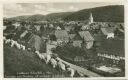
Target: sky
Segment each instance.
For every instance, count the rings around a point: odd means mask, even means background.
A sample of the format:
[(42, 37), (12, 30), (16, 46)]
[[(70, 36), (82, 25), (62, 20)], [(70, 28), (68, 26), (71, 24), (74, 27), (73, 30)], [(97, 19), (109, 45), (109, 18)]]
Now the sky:
[(30, 15), (39, 14), (46, 15), (51, 13), (66, 12), (71, 12), (80, 10), (85, 9), (97, 7), (103, 6), (114, 5), (121, 5), (121, 3), (102, 3), (104, 2), (100, 3), (102, 2), (96, 3), (88, 2), (84, 3), (86, 2), (82, 3), (12, 3), (4, 4), (3, 7), (3, 13), (4, 17), (8, 17), (6, 18), (12, 17), (24, 15)]

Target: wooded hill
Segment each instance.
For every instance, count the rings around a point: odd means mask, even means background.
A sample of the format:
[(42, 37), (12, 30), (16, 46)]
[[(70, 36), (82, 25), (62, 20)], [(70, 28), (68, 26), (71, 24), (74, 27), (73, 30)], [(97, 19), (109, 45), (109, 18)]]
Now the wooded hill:
[(51, 20), (55, 20), (60, 19), (66, 21), (79, 21), (88, 20), (88, 19), (90, 15), (91, 12), (94, 19), (94, 21), (99, 22), (124, 22), (124, 6), (122, 5), (112, 5), (110, 6), (105, 6), (93, 8), (80, 10), (75, 12), (67, 12), (53, 13), (45, 15), (38, 14), (34, 15), (30, 15), (20, 16), (16, 17), (8, 18), (10, 20), (14, 20), (29, 21), (36, 21)]

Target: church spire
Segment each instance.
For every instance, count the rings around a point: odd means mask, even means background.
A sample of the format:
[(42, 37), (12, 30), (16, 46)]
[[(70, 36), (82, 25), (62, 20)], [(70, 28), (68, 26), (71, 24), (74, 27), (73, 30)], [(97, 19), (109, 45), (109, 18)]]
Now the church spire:
[(90, 13), (89, 22), (89, 24), (93, 23), (93, 18), (92, 13)]

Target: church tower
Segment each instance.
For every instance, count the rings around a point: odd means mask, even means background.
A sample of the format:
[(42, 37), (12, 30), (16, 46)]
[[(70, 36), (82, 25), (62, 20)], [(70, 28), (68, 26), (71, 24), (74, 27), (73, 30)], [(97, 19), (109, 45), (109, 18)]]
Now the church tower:
[(89, 24), (93, 23), (93, 18), (92, 13), (90, 13), (89, 22)]

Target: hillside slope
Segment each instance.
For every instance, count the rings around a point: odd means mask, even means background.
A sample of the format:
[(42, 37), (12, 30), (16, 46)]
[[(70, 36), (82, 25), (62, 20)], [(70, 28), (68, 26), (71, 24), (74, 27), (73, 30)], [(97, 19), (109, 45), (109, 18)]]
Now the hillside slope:
[(87, 9), (80, 10), (75, 12), (67, 12), (53, 13), (45, 15), (38, 14), (34, 15), (21, 16), (10, 18), (7, 19), (11, 20), (9, 19), (13, 20), (17, 20), (26, 21), (24, 20), (31, 21), (35, 21), (50, 20), (61, 19), (65, 21), (77, 21), (88, 20), (91, 12), (93, 17), (94, 17), (94, 21), (99, 22), (124, 22), (124, 6), (122, 5), (112, 5), (110, 6), (104, 6), (98, 7)]
[(62, 12), (58, 13), (52, 13), (45, 16), (45, 19), (48, 20), (58, 19), (62, 19), (69, 15), (70, 15), (74, 12)]
[(49, 64), (50, 65), (47, 65), (37, 57), (37, 55), (31, 52), (26, 51), (18, 50), (15, 48), (8, 47), (6, 44), (4, 47), (4, 71), (5, 77), (10, 76), (15, 76), (15, 78), (18, 74), (16, 73), (25, 72), (29, 72), (27, 73), (34, 72), (41, 72), (45, 74), (49, 73), (50, 74), (54, 74), (58, 73), (58, 70), (51, 68), (53, 67)]
[(64, 18), (64, 20), (70, 20), (68, 21), (73, 20), (85, 20), (89, 19), (90, 14), (91, 12), (94, 19), (94, 21), (99, 22), (123, 22), (124, 20), (124, 6), (122, 5), (116, 5), (114, 6), (109, 6), (99, 7), (88, 9), (81, 10), (77, 12), (73, 13), (72, 14), (67, 16), (67, 17)]

